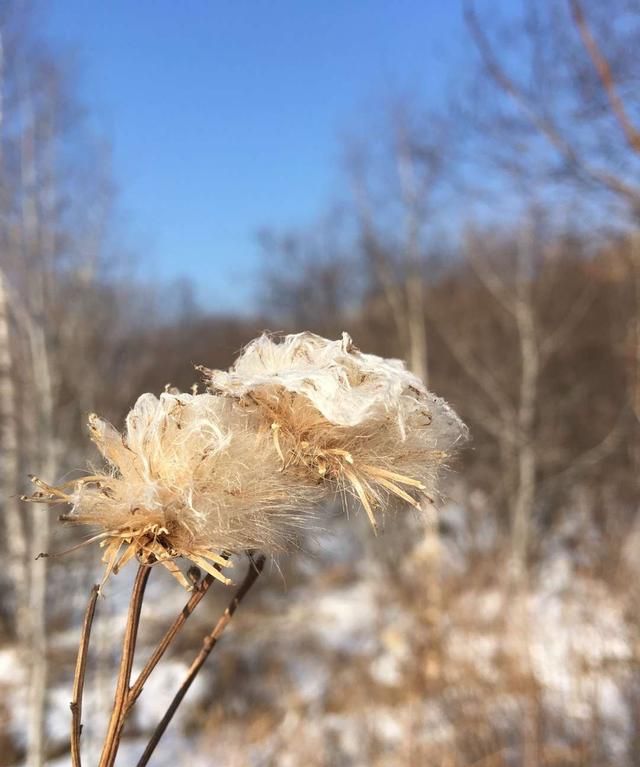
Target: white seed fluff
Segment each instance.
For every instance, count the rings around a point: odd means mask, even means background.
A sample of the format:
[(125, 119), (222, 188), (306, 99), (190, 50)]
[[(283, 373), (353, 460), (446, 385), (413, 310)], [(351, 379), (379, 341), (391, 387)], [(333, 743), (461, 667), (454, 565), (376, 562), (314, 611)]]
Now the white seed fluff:
[(264, 335), (249, 344), (228, 372), (204, 369), (210, 394), (142, 394), (127, 417), (123, 434), (96, 416), (89, 417), (90, 435), (107, 462), (99, 472), (57, 487), (34, 480), (39, 489), (30, 500), (71, 504), (67, 521), (96, 526), (109, 573), (120, 569), (131, 557), (164, 565), (187, 587), (188, 583), (173, 561), (182, 556), (225, 582), (218, 569), (227, 566), (229, 554), (257, 550), (274, 554), (298, 545), (305, 533), (317, 527), (322, 505), (338, 491), (355, 499), (365, 510), (375, 528), (377, 511), (396, 505), (417, 505), (435, 491), (439, 470), (466, 435), (466, 428), (447, 403), (432, 394), (401, 362), (359, 352), (347, 334), (333, 342), (308, 332), (277, 339)]
[(271, 427), (285, 466), (304, 465), (354, 494), (362, 503), (374, 523), (373, 506), (384, 504), (392, 496), (411, 503), (417, 491), (427, 496), (435, 491), (438, 469), (467, 435), (467, 429), (446, 402), (430, 393), (419, 379), (407, 370), (403, 362), (361, 353), (345, 332), (339, 341), (330, 341), (309, 332), (285, 336), (280, 342), (265, 334), (248, 345), (229, 372), (205, 371), (210, 391), (235, 399)]

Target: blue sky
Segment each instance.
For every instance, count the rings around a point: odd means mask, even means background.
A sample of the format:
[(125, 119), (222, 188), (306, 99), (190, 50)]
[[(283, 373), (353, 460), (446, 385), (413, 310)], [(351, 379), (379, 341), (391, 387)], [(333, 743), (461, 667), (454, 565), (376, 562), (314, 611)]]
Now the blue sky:
[(45, 30), (54, 43), (75, 49), (80, 67), (80, 90), (97, 126), (114, 146), (114, 170), (131, 242), (149, 273), (164, 280), (184, 276), (196, 280), (198, 298), (206, 310), (251, 310), (259, 253), (254, 236), (259, 228), (301, 226), (319, 216), (341, 190), (340, 137), (351, 132), (362, 132), (397, 91), (421, 92), (426, 102), (440, 100), (450, 80), (462, 35), (460, 3), (437, 0), (382, 2), (375, 0), (245, 0), (191, 0), (181, 3), (170, 0), (54, 0), (44, 7)]

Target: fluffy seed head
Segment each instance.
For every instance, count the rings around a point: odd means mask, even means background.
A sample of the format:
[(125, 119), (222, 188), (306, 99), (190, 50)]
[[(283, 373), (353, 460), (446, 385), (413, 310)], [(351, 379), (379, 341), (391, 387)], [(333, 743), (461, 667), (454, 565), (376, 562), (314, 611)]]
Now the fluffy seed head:
[(144, 562), (163, 564), (187, 588), (191, 586), (173, 560), (182, 556), (226, 583), (220, 569), (229, 565), (229, 554), (258, 549), (269, 554), (285, 550), (296, 544), (303, 533), (317, 524), (319, 506), (337, 491), (354, 498), (364, 508), (375, 528), (377, 510), (393, 505), (417, 505), (435, 491), (439, 469), (466, 434), (466, 428), (445, 402), (431, 394), (401, 362), (359, 352), (347, 334), (333, 342), (307, 332), (275, 340), (265, 334), (248, 345), (229, 372), (204, 370), (210, 394), (142, 394), (127, 417), (123, 434), (95, 415), (89, 418), (90, 435), (105, 459), (107, 465), (96, 473), (54, 488), (35, 478), (38, 490), (29, 500), (70, 504), (73, 508), (64, 520), (96, 526), (107, 566), (106, 577), (134, 557)]
[(108, 463), (104, 471), (55, 489), (39, 483), (46, 495), (41, 500), (70, 503), (74, 507), (66, 519), (100, 528), (108, 574), (119, 569), (132, 557), (165, 565), (185, 586), (189, 585), (173, 561), (175, 557), (184, 557), (225, 582), (218, 568), (229, 565), (227, 554), (256, 549), (273, 553), (287, 549), (296, 542), (321, 494), (319, 488), (301, 480), (295, 472), (281, 473), (279, 458), (269, 430), (254, 429), (245, 415), (229, 401), (207, 394), (163, 394), (158, 398), (151, 394), (142, 394), (127, 417), (124, 435), (94, 414), (89, 419), (90, 435)]
[(243, 405), (261, 424), (270, 425), (284, 467), (303, 466), (359, 499), (375, 527), (374, 509), (394, 498), (416, 506), (421, 495), (428, 498), (435, 489), (438, 470), (457, 445), (466, 438), (466, 428), (446, 402), (427, 391), (423, 383), (406, 369), (404, 363), (360, 352), (345, 332), (339, 341), (330, 341), (309, 332), (286, 336), (280, 342), (265, 334), (249, 344), (229, 372), (204, 370), (210, 391), (232, 398)]

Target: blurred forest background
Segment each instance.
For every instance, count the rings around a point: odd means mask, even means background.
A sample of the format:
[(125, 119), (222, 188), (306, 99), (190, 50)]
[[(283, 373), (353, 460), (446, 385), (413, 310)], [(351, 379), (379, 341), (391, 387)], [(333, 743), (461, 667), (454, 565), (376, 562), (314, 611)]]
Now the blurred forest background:
[[(92, 133), (67, 61), (43, 43), (31, 12), (19, 3), (0, 3), (0, 550), (0, 765), (68, 765), (68, 705), (78, 628), (90, 586), (101, 574), (96, 549), (35, 561), (34, 554), (78, 542), (43, 508), (23, 505), (29, 471), (53, 481), (95, 460), (85, 433), (86, 414), (94, 410), (119, 425), (138, 394), (174, 385), (187, 390), (197, 379), (193, 363), (226, 368), (242, 345), (262, 331), (312, 330), (333, 339), (346, 329), (362, 350), (403, 359), (468, 422), (473, 440), (450, 474), (436, 517), (396, 519), (379, 539), (338, 517), (311, 556), (280, 561), (238, 613), (236, 625), (211, 659), (152, 765), (406, 766), (640, 766), (640, 55), (640, 7), (636, 0), (521, 0), (501, 14), (499, 4), (463, 4), (468, 62), (445, 107), (434, 111), (417, 96), (380, 101), (380, 122), (337, 144), (343, 164), (343, 194), (307, 227), (285, 230), (266, 220), (256, 246), (261, 254), (255, 305), (241, 314), (222, 315), (190, 300), (189, 285), (158, 284), (134, 270), (116, 224), (118, 204), (108, 145)], [(89, 677), (83, 741), (93, 765), (103, 732), (128, 583), (123, 573), (99, 605), (98, 646)], [(120, 763), (132, 764), (216, 612), (212, 597), (145, 693)], [(156, 636), (185, 600), (170, 578), (160, 573), (143, 617), (143, 633)]]

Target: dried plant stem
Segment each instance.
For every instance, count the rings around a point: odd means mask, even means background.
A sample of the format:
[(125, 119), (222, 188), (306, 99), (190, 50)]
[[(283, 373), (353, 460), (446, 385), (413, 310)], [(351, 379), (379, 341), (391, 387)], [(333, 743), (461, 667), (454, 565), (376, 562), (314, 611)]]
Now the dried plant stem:
[(141, 564), (138, 569), (133, 588), (130, 602), (115, 696), (106, 738), (98, 767), (113, 767), (119, 745), (121, 726), (123, 719), (122, 715), (127, 701), (138, 631), (141, 609), (145, 590), (151, 568), (147, 565)]
[(258, 578), (264, 567), (265, 557), (261, 555), (255, 558), (250, 557), (251, 563), (250, 568), (243, 582), (211, 632), (204, 638), (202, 648), (192, 663), (182, 684), (176, 693), (160, 722), (157, 726), (146, 748), (138, 763), (137, 767), (145, 767), (179, 706), (201, 668), (231, 619), (237, 608)]
[[(142, 605), (151, 567), (147, 565), (139, 565), (131, 595), (113, 706), (99, 767), (113, 767), (118, 751), (122, 733), (126, 719), (143, 689), (145, 683), (187, 620), (201, 601), (214, 581), (214, 576), (209, 574), (204, 577), (180, 613), (166, 632), (144, 666), (133, 685), (130, 684), (139, 626)], [(204, 640), (203, 647), (191, 666), (187, 676), (154, 734), (139, 764), (146, 764), (194, 679), (242, 600), (258, 577), (264, 566), (265, 556), (254, 558), (250, 555), (251, 567), (239, 589), (212, 631)], [(82, 700), (90, 635), (100, 586), (93, 587), (85, 615), (76, 664), (71, 708), (72, 714), (71, 745), (72, 767), (81, 767), (80, 747)]]
[(81, 767), (80, 742), (82, 727), (81, 719), (82, 715), (82, 700), (90, 636), (100, 586), (96, 584), (92, 588), (83, 623), (75, 670), (72, 697), (70, 705), (72, 714), (71, 737), (71, 758), (73, 767)]
[(162, 657), (175, 637), (207, 592), (214, 580), (213, 575), (207, 574), (202, 580), (174, 622), (167, 631), (152, 654), (129, 691), (125, 707), (122, 713), (122, 719), (121, 726), (141, 693), (144, 685), (151, 673)]

